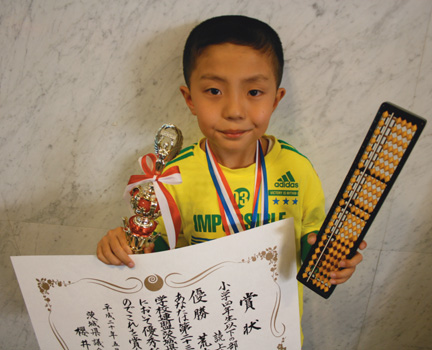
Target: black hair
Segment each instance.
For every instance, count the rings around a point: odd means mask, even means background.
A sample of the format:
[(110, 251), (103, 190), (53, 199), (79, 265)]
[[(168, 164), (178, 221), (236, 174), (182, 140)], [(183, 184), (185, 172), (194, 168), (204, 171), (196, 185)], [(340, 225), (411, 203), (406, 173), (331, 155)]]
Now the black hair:
[(207, 46), (228, 43), (239, 45), (248, 46), (262, 52), (269, 53), (272, 57), (277, 85), (279, 88), (282, 78), (284, 61), (282, 45), (278, 34), (267, 24), (256, 19), (244, 16), (236, 15), (228, 15), (211, 18), (197, 25), (191, 32), (186, 42), (183, 54), (183, 73), (186, 84), (190, 87), (190, 78), (197, 59)]

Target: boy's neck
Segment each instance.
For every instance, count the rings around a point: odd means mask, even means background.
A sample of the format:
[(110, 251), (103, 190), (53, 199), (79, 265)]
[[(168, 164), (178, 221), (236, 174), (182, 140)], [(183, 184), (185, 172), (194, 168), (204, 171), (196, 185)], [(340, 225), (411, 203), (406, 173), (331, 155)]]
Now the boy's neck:
[[(230, 169), (234, 169), (245, 168), (255, 163), (256, 157), (256, 144), (253, 148), (243, 151), (233, 152), (232, 150), (226, 151), (219, 149), (211, 149), (218, 163), (223, 166)], [(262, 137), (261, 139), (262, 149), (266, 155), (269, 143), (266, 137)], [(200, 145), (201, 149), (205, 151), (205, 139)]]

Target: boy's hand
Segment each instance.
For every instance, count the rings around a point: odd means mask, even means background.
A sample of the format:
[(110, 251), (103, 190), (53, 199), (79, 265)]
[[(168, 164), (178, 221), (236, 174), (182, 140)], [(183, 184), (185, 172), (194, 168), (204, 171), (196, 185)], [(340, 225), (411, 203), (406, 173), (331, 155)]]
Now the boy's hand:
[[(131, 268), (134, 267), (134, 263), (132, 259), (128, 256), (132, 254), (132, 251), (127, 242), (125, 234), (122, 227), (118, 227), (117, 229), (111, 230), (102, 238), (98, 244), (97, 249), (97, 258), (106, 264), (113, 265), (125, 265)], [(154, 244), (152, 243), (143, 251), (146, 253), (151, 253), (154, 248)]]
[[(330, 283), (335, 285), (343, 283), (347, 281), (353, 274), (357, 265), (363, 260), (362, 254), (357, 251), (353, 258), (349, 260), (341, 260), (338, 267), (343, 268), (338, 271), (334, 271), (329, 274), (331, 278)], [(310, 233), (308, 236), (308, 243), (312, 245), (315, 243), (317, 237), (315, 233)], [(359, 246), (359, 250), (364, 250), (367, 246), (366, 241), (362, 241)]]

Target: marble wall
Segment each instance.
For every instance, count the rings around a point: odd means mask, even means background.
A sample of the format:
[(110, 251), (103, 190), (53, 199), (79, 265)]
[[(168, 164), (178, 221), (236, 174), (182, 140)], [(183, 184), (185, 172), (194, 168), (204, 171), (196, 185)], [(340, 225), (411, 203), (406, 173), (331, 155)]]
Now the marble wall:
[[(0, 5), (0, 179), (0, 216), (1, 284), (0, 349), (36, 349), (37, 343), (9, 259), (10, 255), (56, 254), (94, 254), (96, 243), (107, 229), (120, 225), (120, 217), (128, 213), (122, 194), (129, 175), (137, 172), (137, 157), (151, 151), (153, 135), (163, 122), (173, 122), (184, 131), (186, 145), (201, 136), (195, 121), (184, 104), (178, 88), (182, 83), (181, 58), (183, 43), (190, 29), (203, 19), (220, 14), (244, 14), (266, 21), (278, 31), (284, 44), (286, 63), (283, 84), (288, 93), (273, 116), (269, 132), (291, 143), (311, 159), (322, 180), (329, 208), (382, 101), (390, 101), (431, 120), (432, 101), (432, 1), (428, 0), (324, 0), (238, 0), (234, 1), (176, 0), (109, 1), (21, 0), (1, 0)], [(369, 246), (364, 253), (364, 261), (350, 282), (338, 288), (328, 301), (306, 291), (303, 325), (305, 336), (304, 349), (336, 350), (432, 349), (432, 214), (432, 131), (428, 125), (367, 236)]]

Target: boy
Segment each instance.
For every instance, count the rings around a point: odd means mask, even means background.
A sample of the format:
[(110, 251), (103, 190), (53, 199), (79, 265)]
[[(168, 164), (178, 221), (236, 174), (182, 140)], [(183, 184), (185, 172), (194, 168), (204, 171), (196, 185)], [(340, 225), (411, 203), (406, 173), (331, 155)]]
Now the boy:
[[(179, 166), (183, 183), (179, 185), (166, 186), (173, 196), (180, 210), (182, 222), (182, 233), (179, 238), (178, 246), (200, 243), (280, 219), (294, 216), (297, 248), (297, 263), (300, 267), (301, 249), (307, 254), (308, 246), (316, 241), (316, 234), (324, 219), (324, 197), (320, 182), (309, 160), (288, 144), (265, 134), (272, 114), (286, 93), (280, 86), (284, 62), (281, 42), (275, 31), (265, 23), (243, 16), (223, 16), (210, 19), (197, 26), (190, 34), (186, 42), (183, 59), (183, 68), (186, 85), (179, 88), (189, 109), (197, 118), (199, 126), (205, 137), (195, 144), (185, 149), (167, 165), (167, 170), (173, 164)], [(97, 255), (100, 260), (108, 264), (134, 266), (122, 227), (107, 233), (98, 244)], [(340, 262), (344, 270), (332, 272), (332, 284), (344, 283), (353, 274), (355, 267), (363, 258), (358, 252), (351, 260)], [(360, 249), (366, 248), (366, 243), (362, 242)], [(299, 292), (302, 301), (302, 289), (300, 285)]]

